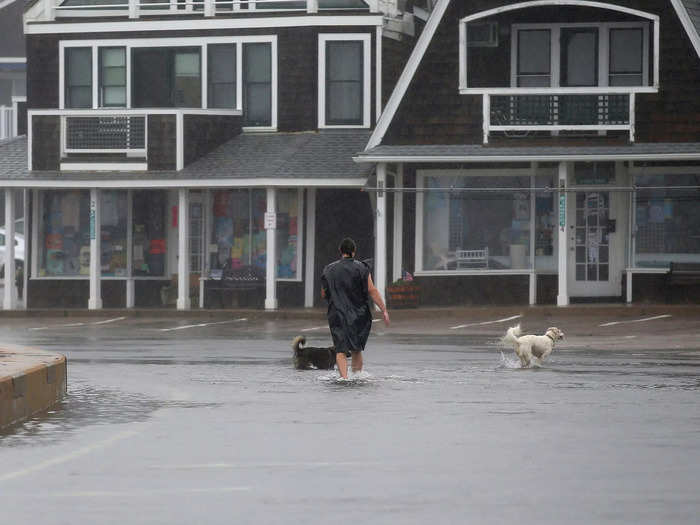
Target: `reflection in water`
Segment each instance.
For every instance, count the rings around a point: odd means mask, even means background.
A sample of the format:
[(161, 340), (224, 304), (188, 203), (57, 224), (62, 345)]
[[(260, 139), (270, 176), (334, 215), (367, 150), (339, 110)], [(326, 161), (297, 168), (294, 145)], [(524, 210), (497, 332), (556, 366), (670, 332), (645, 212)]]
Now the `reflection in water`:
[(50, 410), (12, 427), (0, 432), (0, 447), (34, 445), (53, 442), (82, 428), (92, 425), (121, 424), (146, 421), (156, 410), (167, 408), (196, 408), (217, 405), (212, 403), (199, 403), (157, 400), (139, 393), (130, 393), (112, 389), (101, 389), (87, 384), (69, 381), (68, 395)]

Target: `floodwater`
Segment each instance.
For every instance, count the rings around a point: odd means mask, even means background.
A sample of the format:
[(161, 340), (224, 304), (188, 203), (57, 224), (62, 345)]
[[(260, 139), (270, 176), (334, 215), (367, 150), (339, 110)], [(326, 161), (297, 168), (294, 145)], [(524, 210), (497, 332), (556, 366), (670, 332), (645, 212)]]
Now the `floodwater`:
[[(58, 408), (0, 435), (0, 506), (3, 522), (57, 524), (234, 524), (345, 523), (430, 524), (696, 523), (700, 512), (700, 397), (700, 352), (689, 350), (617, 350), (561, 345), (540, 368), (518, 369), (511, 351), (501, 349), (495, 336), (481, 335), (410, 336), (379, 332), (370, 337), (363, 375), (349, 382), (338, 381), (334, 371), (293, 371), (289, 344), (298, 327), (240, 321), (197, 327), (181, 321), (163, 319), (40, 330), (18, 325), (0, 328), (0, 340), (64, 352), (69, 358), (69, 396)], [(326, 330), (307, 334), (310, 344), (327, 344)]]

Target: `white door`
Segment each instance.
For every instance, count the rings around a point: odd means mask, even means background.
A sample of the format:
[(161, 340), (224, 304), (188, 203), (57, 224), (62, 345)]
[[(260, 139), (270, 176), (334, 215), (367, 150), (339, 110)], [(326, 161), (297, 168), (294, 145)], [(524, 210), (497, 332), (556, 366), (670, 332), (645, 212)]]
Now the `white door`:
[(609, 178), (595, 174), (586, 175), (586, 170), (591, 170), (590, 163), (582, 167), (581, 174), (574, 174), (574, 184), (569, 188), (577, 190), (569, 193), (567, 206), (568, 210), (568, 288), (570, 297), (616, 297), (621, 295), (621, 278), (624, 265), (624, 237), (621, 232), (623, 225), (617, 218), (622, 217), (623, 200), (621, 192), (606, 190), (606, 187), (614, 186), (617, 178), (614, 174), (614, 166)]

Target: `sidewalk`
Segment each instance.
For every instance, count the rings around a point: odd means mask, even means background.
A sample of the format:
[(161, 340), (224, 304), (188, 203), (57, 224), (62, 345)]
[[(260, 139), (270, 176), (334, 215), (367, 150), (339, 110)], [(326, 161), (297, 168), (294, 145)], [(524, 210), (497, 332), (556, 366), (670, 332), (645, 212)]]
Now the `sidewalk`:
[(22, 421), (41, 411), (48, 409), (61, 399), (67, 392), (67, 365), (65, 356), (36, 349), (9, 345), (4, 345), (0, 350), (0, 429)]

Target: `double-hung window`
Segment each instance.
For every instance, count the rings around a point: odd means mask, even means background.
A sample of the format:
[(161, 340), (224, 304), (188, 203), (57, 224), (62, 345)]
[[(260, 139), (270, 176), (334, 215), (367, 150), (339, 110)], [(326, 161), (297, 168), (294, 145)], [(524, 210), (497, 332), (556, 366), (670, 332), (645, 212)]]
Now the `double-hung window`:
[(236, 93), (237, 89), (236, 74), (237, 70), (236, 55), (236, 44), (210, 44), (208, 47), (208, 59), (207, 63), (208, 75), (208, 108), (228, 108), (232, 109), (236, 108), (237, 100)]
[(88, 47), (75, 47), (65, 49), (65, 108), (92, 108), (92, 97), (92, 48)]
[(609, 35), (610, 42), (609, 47), (609, 86), (638, 86), (644, 84), (644, 32), (642, 28), (611, 28)]
[(100, 72), (99, 76), (100, 94), (100, 106), (105, 107), (126, 107), (126, 49), (123, 47), (106, 47), (99, 49), (99, 62)]
[(245, 126), (267, 127), (272, 125), (272, 47), (270, 43), (244, 43), (243, 48), (243, 91), (244, 103), (243, 107), (244, 113), (243, 118)]
[(131, 83), (132, 101), (132, 107), (138, 108), (153, 107), (180, 107), (197, 108), (202, 106), (200, 47), (184, 47), (182, 48), (132, 48), (132, 79)]
[(370, 34), (328, 34), (319, 36), (319, 127), (368, 127), (370, 123)]

